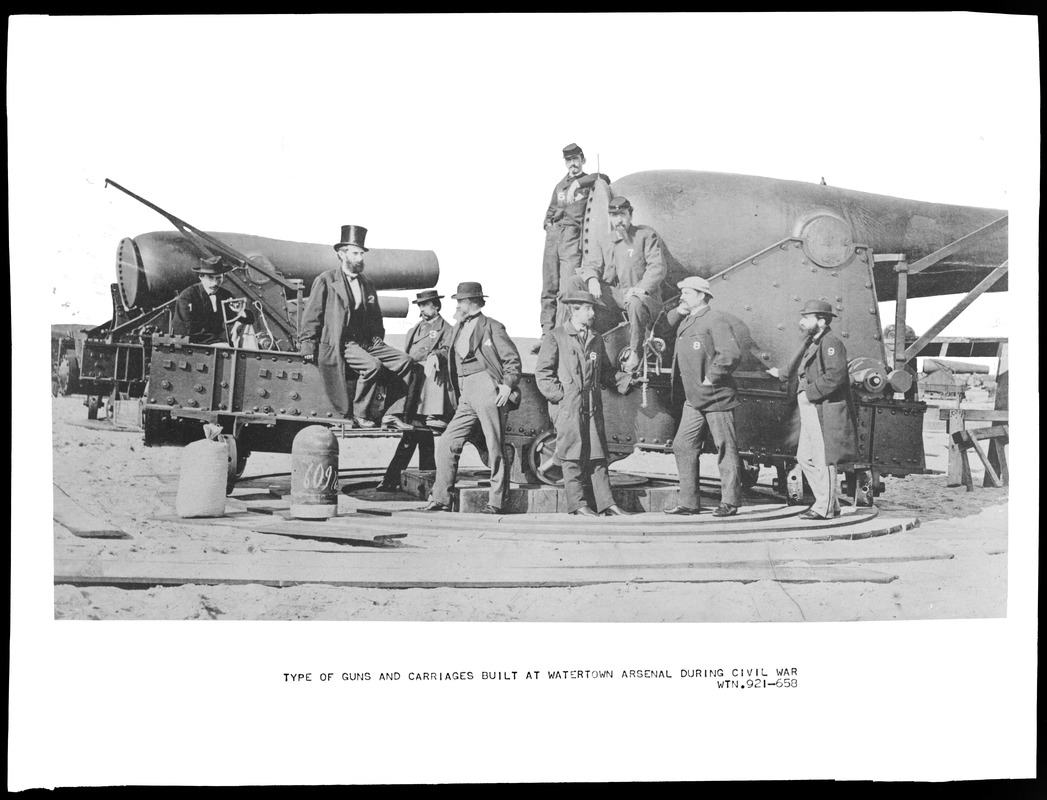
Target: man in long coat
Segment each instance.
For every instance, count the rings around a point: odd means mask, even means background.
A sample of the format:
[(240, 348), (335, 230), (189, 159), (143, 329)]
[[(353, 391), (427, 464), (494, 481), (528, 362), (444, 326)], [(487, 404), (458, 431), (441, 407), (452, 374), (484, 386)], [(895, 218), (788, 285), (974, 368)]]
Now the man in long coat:
[(452, 511), (451, 491), (456, 481), (459, 460), (465, 444), (474, 438), (477, 427), (481, 429), (485, 441), (491, 475), (489, 502), (482, 513), (502, 514), (508, 488), (508, 473), (504, 457), (504, 433), (505, 417), (510, 406), (519, 402), (518, 384), (521, 366), (519, 352), (501, 323), (482, 314), (486, 296), (479, 282), (461, 282), (453, 297), (459, 303), (448, 352), (449, 382), (452, 402), (456, 408), (454, 416), (441, 437), (437, 449), (437, 474), (426, 511)]
[[(199, 278), (198, 282), (182, 291), (177, 297), (172, 318), (171, 334), (175, 336), (187, 336), (190, 342), (204, 344), (229, 343), (226, 316), (223, 304), (234, 297), (223, 286), (225, 275), (233, 268), (219, 256), (202, 259), (200, 263), (192, 268)], [(254, 314), (244, 307), (229, 322), (252, 323)]]
[[(363, 274), (366, 228), (346, 224), (342, 229), (342, 240), (333, 246), (343, 266), (320, 273), (313, 283), (303, 317), (299, 349), (307, 362), (317, 362), (329, 401), (346, 417), (352, 412), (357, 427), (376, 428), (377, 422), (369, 418), (369, 411), (383, 367), (397, 375), (407, 385), (403, 418), (387, 419), (391, 427), (401, 430), (413, 430), (408, 421), (412, 418), (417, 400), (417, 380), (420, 369), (407, 354), (386, 344), (383, 318), (375, 288)], [(358, 374), (355, 398), (350, 405), (346, 383), (346, 366)]]
[[(607, 516), (629, 514), (614, 503), (608, 471), (608, 455), (602, 407), (601, 389), (615, 387), (625, 394), (631, 386), (630, 373), (616, 372), (609, 359), (601, 337), (590, 330), (595, 314), (596, 299), (590, 292), (572, 292), (562, 296), (561, 301), (570, 311), (571, 317), (543, 339), (535, 371), (537, 387), (550, 403), (550, 413), (555, 404), (556, 454), (562, 463), (565, 492), (570, 515)], [(587, 504), (585, 495), (586, 483), (591, 486), (595, 504), (595, 511)]]
[(683, 515), (699, 513), (699, 458), (707, 433), (711, 433), (718, 455), (717, 463), (721, 482), (721, 502), (713, 513), (720, 517), (736, 515), (741, 502), (741, 460), (738, 450), (733, 411), (740, 403), (732, 373), (741, 361), (742, 353), (730, 316), (714, 310), (709, 305), (712, 295), (711, 287), (705, 279), (693, 275), (680, 282), (681, 305), (667, 314), (669, 324), (678, 326), (672, 368), (672, 399), (676, 402), (683, 400), (681, 421), (673, 442), (680, 483), (680, 504), (667, 510), (666, 514)]
[(633, 207), (626, 197), (615, 197), (609, 203), (608, 209), (612, 231), (612, 238), (604, 247), (594, 247), (583, 263), (578, 275), (568, 283), (568, 291), (587, 290), (611, 308), (616, 307), (624, 311), (630, 325), (630, 343), (631, 353), (625, 365), (628, 371), (634, 371), (641, 362), (646, 335), (661, 308), (661, 285), (668, 272), (660, 237), (654, 229), (645, 225), (633, 225), (632, 218)]
[(574, 142), (564, 147), (562, 151), (567, 173), (555, 186), (543, 220), (546, 237), (543, 265), (540, 320), (543, 337), (566, 319), (567, 313), (557, 298), (567, 287), (569, 280), (575, 276), (582, 263), (582, 230), (589, 194), (598, 179), (610, 183), (610, 178), (602, 174), (588, 174), (583, 170), (586, 161), (583, 150)]
[(841, 514), (837, 493), (837, 468), (852, 465), (858, 458), (854, 402), (851, 390), (846, 349), (841, 339), (831, 331), (830, 322), (836, 316), (829, 302), (810, 299), (801, 312), (799, 327), (806, 337), (804, 345), (793, 359), (789, 369), (788, 396), (798, 402), (800, 418), (800, 434), (796, 458), (815, 497), (814, 503), (800, 519), (817, 520), (831, 518)]
[[(425, 417), (426, 426), (435, 430), (444, 430), (452, 411), (448, 391), (448, 366), (447, 362), (450, 340), (453, 329), (440, 314), (443, 297), (433, 288), (418, 293), (412, 303), (417, 304), (421, 320), (406, 333), (404, 349), (414, 362), (424, 369), (424, 378), (419, 380), (421, 387), (416, 413), (419, 417)], [(406, 398), (401, 398), (390, 407), (387, 413), (394, 414), (402, 412)]]

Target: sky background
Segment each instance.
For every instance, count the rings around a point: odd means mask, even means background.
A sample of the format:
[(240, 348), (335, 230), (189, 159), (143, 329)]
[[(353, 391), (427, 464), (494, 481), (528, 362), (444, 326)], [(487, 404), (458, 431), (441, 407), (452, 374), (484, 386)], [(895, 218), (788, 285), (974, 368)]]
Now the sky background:
[[(305, 242), (334, 242), (343, 223), (365, 225), (371, 247), (431, 249), (441, 261), (440, 289), (449, 295), (461, 280), (481, 280), (491, 296), (489, 311), (518, 336), (537, 336), (543, 230), (539, 224), (553, 185), (564, 173), (560, 149), (571, 140), (583, 144), (591, 172), (598, 166), (614, 178), (649, 169), (693, 169), (806, 181), (918, 200), (1008, 209), (1013, 205), (1013, 150), (1029, 141), (1028, 106), (1015, 103), (1005, 77), (1028, 55), (1012, 47), (1018, 20), (971, 15), (801, 15), (718, 15), (443, 16), (417, 17), (15, 18), (9, 58), (12, 264), (16, 271), (45, 267), (51, 281), (48, 322), (94, 325), (108, 320), (117, 244), (122, 237), (171, 228), (166, 220), (113, 189), (103, 189), (107, 176), (204, 230), (234, 231)], [(1007, 335), (1008, 298), (986, 295), (947, 329), (945, 335)], [(954, 297), (911, 302), (910, 323), (921, 332), (953, 304)], [(389, 332), (403, 332), (413, 319), (389, 322)], [(935, 42), (933, 60), (912, 58)]]
[[(103, 183), (108, 177), (201, 228), (327, 244), (345, 223), (364, 225), (370, 246), (435, 250), (445, 294), (462, 280), (482, 280), (492, 312), (516, 337), (537, 336), (543, 211), (562, 170), (561, 147), (576, 140), (612, 179), (652, 168), (718, 171), (804, 181), (917, 200), (1005, 209), (1010, 212), (1010, 292), (981, 297), (946, 333), (1011, 337), (1011, 363), (1038, 365), (1039, 64), (1036, 19), (990, 14), (828, 14), (245, 17), (17, 17), (10, 19), (7, 72), (10, 252), (13, 310), (12, 374), (42, 403), (48, 382), (48, 324), (106, 322), (119, 239), (169, 227), (167, 221)], [(1012, 370), (1012, 470), (1009, 559), (1007, 620), (814, 625), (552, 625), (285, 623), (57, 623), (53, 618), (53, 549), (44, 476), (52, 470), (45, 430), (30, 417), (13, 431), (12, 579), (10, 787), (100, 783), (168, 783), (528, 780), (538, 764), (546, 780), (839, 777), (915, 780), (1028, 775), (1035, 726), (1027, 686), (1035, 685), (1038, 458), (1038, 368)], [(475, 694), (446, 692), (433, 705), (416, 696), (370, 693), (333, 702), (318, 694), (291, 693), (277, 678), (288, 669), (345, 670), (362, 652), (387, 654), (395, 665), (441, 663), (475, 669), (513, 669), (531, 657), (568, 668), (589, 668), (602, 652), (628, 667), (797, 665), (807, 680), (795, 696), (710, 698), (688, 709), (673, 692), (621, 684), (534, 694), (505, 690), (482, 700), (507, 722), (496, 731), (475, 724)], [(463, 762), (436, 760), (442, 748), (405, 754), (394, 741), (372, 739), (369, 719), (426, 725), (442, 743), (462, 741)], [(921, 331), (956, 301), (955, 297), (911, 302), (909, 323)], [(783, 730), (790, 740), (815, 742), (798, 761), (752, 733)], [(260, 758), (238, 731), (251, 724), (271, 729), (274, 758)], [(109, 719), (83, 719), (76, 697), (111, 703)], [(109, 664), (108, 682), (86, 681), (76, 666)], [(569, 746), (548, 748), (549, 721), (565, 720), (557, 732)], [(1011, 709), (1004, 733), (982, 711)], [(915, 730), (919, 747), (897, 747), (898, 734)], [(342, 741), (345, 759), (322, 756)], [(100, 741), (108, 758), (91, 757)]]

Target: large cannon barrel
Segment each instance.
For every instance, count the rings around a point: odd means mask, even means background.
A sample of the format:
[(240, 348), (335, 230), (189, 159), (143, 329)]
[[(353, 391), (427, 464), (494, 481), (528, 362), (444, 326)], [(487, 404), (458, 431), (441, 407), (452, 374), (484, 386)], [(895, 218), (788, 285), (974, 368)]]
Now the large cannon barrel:
[[(117, 283), (121, 301), (126, 308), (152, 308), (171, 299), (197, 279), (191, 268), (200, 262), (200, 252), (192, 242), (178, 231), (147, 233), (121, 240), (117, 254)], [(255, 263), (281, 274), (285, 279), (302, 279), (307, 293), (313, 281), (319, 274), (341, 264), (331, 244), (300, 243), (237, 233), (211, 233), (210, 235), (238, 251)], [(377, 289), (386, 291), (431, 288), (439, 281), (439, 266), (436, 253), (425, 250), (370, 249), (365, 256), (366, 273)], [(266, 279), (259, 273), (253, 273), (253, 279)]]
[[(830, 260), (853, 244), (867, 245), (876, 253), (905, 254), (911, 263), (1007, 214), (1003, 210), (922, 202), (847, 190), (825, 185), (734, 174), (679, 170), (637, 172), (612, 183), (611, 194), (627, 196), (635, 209), (634, 220), (658, 230), (670, 253), (670, 281), (692, 274), (708, 277), (789, 236), (799, 236), (821, 249)], [(908, 296), (915, 297), (966, 292), (1007, 259), (1008, 239), (1006, 227), (954, 253), (930, 268), (909, 278)], [(874, 265), (877, 299), (890, 300), (896, 296), (898, 282), (891, 263)], [(1006, 278), (994, 284), (991, 291), (1006, 290)]]

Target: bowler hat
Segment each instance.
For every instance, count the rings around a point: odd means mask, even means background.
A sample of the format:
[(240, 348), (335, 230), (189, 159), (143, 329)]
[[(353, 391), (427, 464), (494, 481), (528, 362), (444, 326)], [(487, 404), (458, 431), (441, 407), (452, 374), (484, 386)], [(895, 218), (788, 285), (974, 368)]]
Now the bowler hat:
[(192, 267), (193, 271), (198, 274), (205, 275), (221, 275), (230, 271), (232, 266), (225, 262), (221, 256), (215, 256), (202, 259), (200, 264)]
[(609, 202), (608, 209), (610, 213), (625, 211), (632, 211), (633, 208), (627, 198), (619, 196), (614, 198)]
[(838, 315), (833, 311), (831, 304), (825, 301), (815, 300), (809, 300), (801, 311), (801, 316), (809, 314), (825, 314), (835, 317)]
[(478, 298), (485, 298), (488, 296), (483, 294), (481, 284), (477, 282), (461, 282), (458, 286), (457, 292), (450, 298), (456, 300)]
[(563, 157), (566, 159), (576, 156), (580, 156), (584, 158), (584, 154), (581, 148), (575, 143), (571, 143), (563, 148)]
[(361, 226), (351, 225), (343, 225), (341, 228), (341, 241), (332, 245), (336, 251), (345, 246), (354, 245), (361, 248), (365, 253), (369, 250), (364, 245), (367, 229)]
[(429, 289), (418, 293), (415, 300), (410, 302), (416, 304), (420, 304), (426, 302), (442, 299), (444, 296), (438, 294), (437, 290), (433, 289)]
[(601, 301), (591, 293), (587, 291), (576, 290), (566, 292), (560, 296), (560, 302), (565, 304), (578, 303), (586, 303), (592, 305), (604, 305)]
[(710, 284), (706, 279), (698, 276), (689, 276), (677, 284), (679, 289), (689, 288), (706, 294), (710, 297), (713, 297)]

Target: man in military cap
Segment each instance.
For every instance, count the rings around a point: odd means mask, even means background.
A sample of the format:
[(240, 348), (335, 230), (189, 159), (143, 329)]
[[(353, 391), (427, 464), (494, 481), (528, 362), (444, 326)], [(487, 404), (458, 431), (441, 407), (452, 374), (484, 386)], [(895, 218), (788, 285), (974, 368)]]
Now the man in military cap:
[[(352, 413), (356, 426), (373, 429), (378, 424), (368, 416), (382, 368), (388, 369), (407, 384), (403, 416), (387, 418), (385, 424), (398, 430), (412, 430), (411, 420), (417, 401), (419, 367), (407, 354), (386, 344), (384, 323), (375, 288), (364, 275), (366, 227), (343, 225), (341, 241), (333, 245), (342, 266), (323, 272), (314, 280), (303, 317), (299, 348), (307, 362), (317, 362), (330, 402), (345, 415)], [(346, 383), (346, 366), (358, 374), (355, 398), (350, 406)]]
[(853, 464), (858, 458), (854, 403), (851, 391), (846, 349), (841, 339), (831, 330), (830, 323), (836, 315), (830, 303), (819, 300), (809, 300), (800, 313), (799, 327), (806, 337), (804, 345), (789, 366), (788, 397), (799, 403), (800, 433), (796, 458), (815, 497), (814, 503), (800, 519), (819, 520), (839, 516), (840, 508), (837, 492), (837, 467)]
[(625, 366), (628, 371), (633, 371), (639, 366), (643, 352), (643, 343), (654, 319), (661, 310), (661, 285), (667, 270), (660, 237), (650, 226), (632, 224), (632, 205), (626, 197), (615, 197), (609, 203), (608, 211), (612, 228), (612, 238), (606, 246), (593, 248), (583, 264), (578, 276), (569, 283), (569, 291), (586, 290), (600, 298), (610, 307), (617, 307), (626, 313), (630, 326), (630, 354)]
[[(443, 297), (433, 288), (418, 293), (412, 303), (417, 305), (421, 320), (407, 332), (404, 348), (415, 363), (420, 365), (424, 372), (416, 413), (420, 417), (424, 417), (425, 426), (435, 430), (444, 430), (450, 415), (450, 401), (448, 395), (448, 356), (452, 327), (440, 314)], [(405, 401), (403, 397), (391, 406), (387, 412), (394, 415), (402, 412)]]
[(477, 428), (482, 429), (491, 476), (489, 501), (483, 513), (502, 514), (508, 487), (508, 476), (504, 456), (504, 423), (509, 407), (519, 402), (518, 384), (521, 363), (519, 353), (502, 324), (482, 313), (486, 297), (479, 282), (462, 282), (453, 298), (458, 304), (448, 352), (449, 382), (452, 400), (456, 407), (455, 414), (440, 439), (437, 449), (437, 474), (426, 511), (452, 511), (451, 491), (456, 481), (459, 460), (465, 444), (474, 437)]
[[(535, 372), (538, 388), (548, 401), (556, 430), (556, 455), (561, 461), (569, 514), (589, 516), (628, 515), (614, 502), (608, 471), (608, 450), (604, 428), (601, 389), (614, 387), (624, 394), (632, 387), (632, 375), (618, 371), (611, 365), (601, 337), (591, 331), (597, 300), (591, 293), (579, 291), (561, 295), (561, 301), (570, 312), (570, 318), (543, 339)], [(595, 504), (595, 511), (586, 502), (586, 488), (591, 488)]]
[(235, 300), (230, 292), (222, 287), (226, 274), (233, 268), (220, 256), (202, 259), (200, 263), (192, 268), (199, 278), (199, 282), (183, 290), (177, 297), (172, 319), (171, 334), (175, 336), (187, 336), (190, 342), (204, 344), (229, 343), (227, 324), (237, 323), (250, 324), (254, 321), (253, 313), (247, 308), (245, 299)]
[[(581, 266), (582, 254), (582, 226), (589, 193), (597, 180), (611, 181), (605, 174), (586, 174), (583, 169), (586, 161), (583, 151), (575, 142), (563, 147), (563, 156), (568, 173), (555, 185), (544, 219), (546, 239), (543, 261), (543, 275), (540, 318), (543, 337), (557, 325), (564, 321), (566, 314), (557, 303), (557, 297)], [(539, 344), (532, 349), (535, 353)]]
[(676, 515), (699, 514), (699, 458), (706, 436), (711, 433), (718, 455), (717, 463), (721, 484), (721, 501), (712, 514), (721, 517), (736, 515), (741, 502), (741, 460), (738, 450), (733, 410), (740, 404), (732, 373), (741, 361), (742, 351), (732, 323), (734, 317), (711, 309), (712, 290), (707, 280), (693, 275), (678, 283), (681, 293), (679, 306), (667, 314), (668, 324), (678, 326), (672, 366), (672, 398), (675, 403), (684, 400), (681, 421), (673, 442), (680, 483), (680, 503), (664, 513)]

